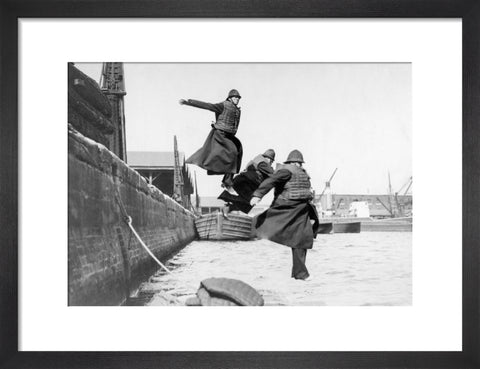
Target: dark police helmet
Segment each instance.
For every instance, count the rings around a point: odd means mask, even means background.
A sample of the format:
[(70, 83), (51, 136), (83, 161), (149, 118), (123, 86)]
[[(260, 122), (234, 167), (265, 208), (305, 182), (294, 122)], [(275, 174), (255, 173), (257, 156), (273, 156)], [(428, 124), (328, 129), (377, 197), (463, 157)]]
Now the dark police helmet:
[(238, 91), (239, 90), (233, 89), (231, 90), (230, 90), (227, 98), (236, 97), (241, 98), (241, 96)]
[(270, 149), (266, 150), (264, 154), (262, 154), (263, 156), (272, 160), (273, 162), (275, 159), (275, 151), (273, 149)]
[(303, 157), (302, 153), (298, 150), (294, 150), (290, 152), (285, 163), (289, 163), (293, 162), (304, 163)]

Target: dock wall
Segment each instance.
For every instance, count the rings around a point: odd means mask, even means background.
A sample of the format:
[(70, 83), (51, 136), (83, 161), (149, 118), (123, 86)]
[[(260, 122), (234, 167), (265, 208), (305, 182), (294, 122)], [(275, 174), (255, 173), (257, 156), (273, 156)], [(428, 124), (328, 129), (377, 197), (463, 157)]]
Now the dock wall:
[(69, 125), (68, 142), (68, 270), (69, 305), (120, 305), (137, 289), (140, 283), (157, 270), (158, 266), (137, 240), (125, 221), (126, 213), (132, 218), (132, 225), (145, 243), (159, 260), (164, 260), (180, 250), (195, 238), (194, 218), (192, 214), (153, 186), (149, 186), (139, 174), (102, 145), (84, 136)]

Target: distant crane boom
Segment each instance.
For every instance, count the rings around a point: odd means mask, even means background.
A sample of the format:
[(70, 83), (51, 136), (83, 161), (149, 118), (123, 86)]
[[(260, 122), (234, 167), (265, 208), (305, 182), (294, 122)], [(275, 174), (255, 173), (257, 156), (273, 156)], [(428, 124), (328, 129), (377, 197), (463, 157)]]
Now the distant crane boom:
[(335, 168), (335, 169), (330, 178), (328, 182), (331, 182), (338, 168)]
[(401, 193), (404, 188), (408, 185), (407, 190), (406, 188), (405, 194), (407, 193), (410, 188), (412, 184), (412, 178), (414, 177), (410, 176), (409, 178), (401, 187), (397, 192), (397, 193)]
[(324, 193), (327, 188), (328, 186), (329, 188), (330, 183), (332, 180), (338, 168), (335, 168), (335, 169), (329, 179), (326, 183), (324, 188), (319, 196), (319, 200), (323, 195)]
[(411, 179), (409, 184), (407, 188), (404, 193), (404, 197), (408, 192), (409, 190), (412, 185), (413, 180)]

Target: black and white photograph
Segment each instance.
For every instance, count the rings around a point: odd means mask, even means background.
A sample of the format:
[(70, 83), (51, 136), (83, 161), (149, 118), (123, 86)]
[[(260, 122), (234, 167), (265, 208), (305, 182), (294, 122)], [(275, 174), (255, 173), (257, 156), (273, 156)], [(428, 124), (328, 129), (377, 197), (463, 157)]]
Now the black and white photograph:
[(68, 306), (413, 306), (412, 252), (413, 224), (412, 63), (406, 62), (261, 63), (257, 62), (199, 63), (83, 62), (72, 61), (65, 66), (68, 70)]
[[(18, 271), (18, 352), (50, 352), (44, 362), (61, 351), (79, 367), (95, 367), (99, 352), (105, 353), (105, 364), (134, 367), (143, 361), (156, 367), (253, 367), (257, 356), (270, 367), (316, 367), (320, 356), (340, 358), (324, 365), (338, 367), (345, 354), (349, 365), (367, 367), (373, 351), (381, 368), (404, 363), (418, 351), (428, 352), (423, 363), (457, 354), (464, 342), (465, 278), (473, 259), (464, 245), (465, 211), (470, 204), (462, 195), (469, 177), (462, 163), (474, 151), (464, 149), (465, 142), (475, 138), (465, 126), (462, 107), (462, 21), (453, 19), (149, 19), (23, 19), (19, 22), (18, 139), (18, 261), (7, 259)], [(75, 361), (88, 352), (93, 360)]]

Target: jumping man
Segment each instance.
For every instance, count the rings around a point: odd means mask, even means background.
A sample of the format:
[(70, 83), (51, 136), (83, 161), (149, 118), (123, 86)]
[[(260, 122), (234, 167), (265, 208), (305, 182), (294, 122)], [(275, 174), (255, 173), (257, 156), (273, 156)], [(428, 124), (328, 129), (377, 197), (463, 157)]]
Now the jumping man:
[(223, 175), (222, 183), (222, 187), (233, 193), (232, 187), (234, 174), (239, 172), (241, 165), (243, 151), (241, 143), (235, 135), (239, 125), (241, 112), (238, 104), (241, 97), (237, 90), (231, 89), (225, 101), (215, 104), (200, 101), (191, 99), (186, 100), (182, 99), (178, 102), (182, 105), (186, 105), (208, 110), (214, 112), (216, 120), (211, 126), (213, 126), (203, 145), (200, 149), (187, 159), (186, 163), (197, 165), (206, 170), (208, 175)]

